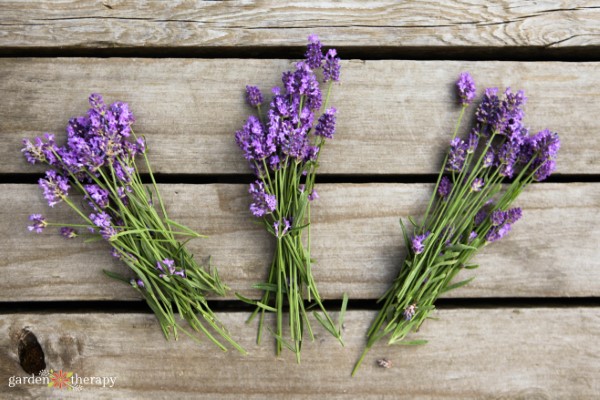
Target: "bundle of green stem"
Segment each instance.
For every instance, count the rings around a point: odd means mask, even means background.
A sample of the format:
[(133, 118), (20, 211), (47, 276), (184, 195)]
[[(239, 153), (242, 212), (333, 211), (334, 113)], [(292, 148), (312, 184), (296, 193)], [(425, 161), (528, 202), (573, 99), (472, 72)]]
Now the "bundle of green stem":
[(371, 347), (384, 337), (388, 337), (388, 344), (414, 345), (425, 344), (425, 340), (404, 340), (410, 333), (416, 332), (434, 309), (435, 302), (440, 295), (468, 284), (474, 277), (454, 283), (454, 278), (464, 269), (478, 268), (468, 263), (479, 249), (504, 237), (522, 214), (521, 208), (509, 208), (520, 193), (532, 182), (545, 180), (555, 169), (560, 142), (557, 134), (545, 129), (532, 136), (522, 123), (524, 113), (522, 107), (526, 100), (523, 92), (512, 93), (508, 87), (503, 98), (498, 97), (496, 88), (487, 89), (476, 112), (476, 122), (466, 141), (456, 137), (465, 111), (475, 96), (475, 86), (469, 73), (462, 73), (457, 83), (460, 98), (463, 106), (454, 134), (426, 212), (420, 225), (408, 217), (414, 228), (414, 234), (411, 239), (401, 221), (404, 239), (408, 253), (392, 286), (380, 300), (383, 306), (368, 331), (366, 348), (352, 371), (354, 376)]
[[(257, 306), (250, 320), (259, 314), (259, 329), (257, 342), (260, 342), (266, 313), (271, 312), (276, 313), (276, 330), (272, 332), (275, 338), (277, 355), (285, 346), (294, 352), (299, 363), (301, 347), (307, 333), (311, 340), (315, 338), (309, 321), (309, 311), (313, 308), (318, 309), (313, 314), (317, 321), (342, 344), (341, 329), (347, 299), (345, 295), (337, 325), (326, 310), (318, 291), (312, 272), (310, 221), (310, 202), (318, 197), (314, 188), (319, 156), (326, 139), (332, 138), (335, 130), (335, 108), (327, 108), (332, 82), (339, 79), (339, 61), (334, 50), (329, 50), (326, 56), (322, 56), (321, 45), (316, 36), (311, 36), (306, 60), (296, 64), (296, 71), (283, 73), (284, 90), (273, 88), (274, 97), (265, 123), (259, 108), (263, 100), (260, 90), (253, 86), (247, 86), (247, 97), (249, 104), (257, 108), (259, 117), (250, 116), (242, 130), (236, 132), (236, 141), (253, 169), (258, 179), (249, 186), (253, 200), (250, 209), (254, 216), (261, 218), (265, 228), (276, 239), (276, 246), (267, 282), (253, 286), (265, 292), (258, 302), (237, 294), (241, 300)], [(315, 71), (322, 69), (324, 81), (329, 83), (326, 97), (323, 103)], [(284, 308), (288, 311), (289, 339), (284, 333)], [(312, 121), (324, 110), (314, 127)]]
[[(37, 137), (34, 142), (24, 140), (24, 154), (30, 163), (43, 163), (51, 166), (40, 183), (50, 207), (62, 201), (71, 207), (83, 220), (83, 224), (67, 224), (49, 223), (40, 215), (32, 215), (30, 230), (41, 232), (44, 227), (53, 225), (61, 226), (60, 233), (68, 239), (78, 236), (76, 229), (84, 229), (79, 234), (92, 236), (87, 241), (106, 239), (112, 247), (112, 254), (126, 264), (136, 276), (130, 279), (105, 270), (106, 275), (131, 284), (141, 295), (155, 314), (167, 339), (172, 335), (177, 339), (180, 331), (199, 342), (198, 334), (205, 335), (221, 349), (226, 350), (223, 340), (241, 352), (246, 353), (232, 338), (209, 307), (205, 295), (210, 294), (224, 296), (227, 288), (221, 281), (216, 270), (200, 267), (184, 245), (191, 239), (203, 236), (169, 218), (147, 158), (144, 138), (137, 138), (131, 127), (134, 119), (126, 103), (117, 102), (107, 107), (99, 94), (93, 94), (90, 98), (91, 107), (86, 116), (70, 119), (67, 129), (67, 144), (61, 147), (57, 146), (52, 135), (46, 135), (45, 140)], [(152, 185), (144, 185), (134, 158), (139, 155), (144, 158)], [(69, 195), (70, 189), (82, 195), (84, 201), (73, 201)], [(182, 326), (177, 317), (177, 313), (189, 324), (190, 330)], [(180, 242), (177, 237), (187, 237), (186, 242)], [(158, 201), (159, 211), (153, 205)]]

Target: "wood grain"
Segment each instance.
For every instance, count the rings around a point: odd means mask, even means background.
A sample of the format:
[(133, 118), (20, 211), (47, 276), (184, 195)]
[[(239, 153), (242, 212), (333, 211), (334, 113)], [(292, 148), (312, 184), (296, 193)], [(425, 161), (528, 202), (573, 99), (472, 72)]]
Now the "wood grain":
[(436, 48), (474, 48), (531, 47), (543, 49), (582, 47), (597, 48), (600, 44), (600, 2), (591, 0), (522, 2), (517, 0), (489, 2), (482, 0), (452, 0), (441, 4), (435, 1), (399, 2), (391, 0), (367, 1), (352, 0), (308, 2), (276, 1), (164, 1), (78, 0), (45, 2), (29, 1), (3, 1), (0, 7), (0, 47), (10, 49), (37, 48), (54, 49), (141, 48), (224, 48), (303, 46), (308, 35), (317, 32), (327, 45), (355, 47)]
[[(171, 398), (186, 399), (262, 399), (267, 398), (290, 399), (322, 398), (399, 399), (463, 399), (500, 398), (553, 399), (567, 398), (590, 399), (600, 394), (600, 349), (597, 338), (600, 327), (600, 308), (507, 308), (503, 309), (458, 309), (436, 311), (437, 321), (427, 321), (416, 336), (430, 341), (427, 345), (416, 347), (376, 345), (372, 350), (355, 379), (349, 376), (351, 368), (364, 346), (364, 334), (375, 313), (369, 311), (351, 311), (345, 316), (344, 349), (320, 327), (316, 327), (316, 340), (302, 347), (302, 365), (297, 365), (290, 352), (277, 359), (268, 340), (260, 346), (255, 345), (256, 326), (244, 324), (247, 313), (219, 314), (221, 319), (250, 354), (244, 357), (234, 352), (222, 353), (206, 342), (199, 345), (184, 337), (180, 342), (165, 342), (153, 316), (145, 314), (10, 314), (0, 316), (0, 348), (7, 349), (0, 354), (0, 394), (11, 398), (54, 397), (57, 389), (38, 386), (7, 387), (8, 376), (25, 376), (17, 361), (15, 335), (26, 326), (36, 335), (44, 349), (48, 368), (74, 372), (81, 376), (112, 376), (117, 378), (113, 389), (85, 385), (82, 392), (60, 391), (61, 398), (126, 399), (132, 398), (159, 399)], [(391, 369), (377, 367), (376, 359), (386, 358), (394, 362)]]
[[(280, 82), (281, 73), (290, 67), (291, 62), (286, 60), (113, 59), (70, 59), (0, 59), (0, 91), (4, 95), (0, 107), (0, 136), (5, 144), (0, 147), (0, 173), (24, 173), (42, 170), (32, 168), (20, 154), (21, 138), (37, 136), (46, 131), (56, 132), (62, 137), (68, 119), (87, 110), (87, 98), (91, 92), (102, 92), (109, 101), (129, 101), (138, 120), (134, 129), (147, 136), (154, 170), (163, 173), (192, 174), (232, 174), (250, 172), (232, 138), (252, 110), (244, 104), (244, 86), (249, 83), (257, 84), (266, 90)], [(459, 113), (454, 95), (454, 82), (461, 71), (468, 70), (474, 74), (481, 91), (486, 86), (522, 88), (529, 97), (524, 121), (534, 132), (548, 127), (560, 133), (563, 144), (558, 162), (558, 174), (600, 174), (600, 143), (597, 139), (600, 123), (596, 116), (600, 99), (600, 66), (596, 63), (553, 63), (401, 61), (353, 61), (343, 62), (342, 85), (334, 88), (331, 103), (339, 110), (337, 136), (325, 149), (320, 172), (328, 174), (436, 174)]]
[[(536, 184), (526, 190), (517, 201), (524, 211), (524, 217), (505, 240), (483, 249), (475, 261), (481, 264), (473, 283), (450, 294), (455, 297), (561, 297), (596, 296), (600, 291), (600, 212), (600, 184), (588, 183)], [(313, 270), (323, 297), (338, 300), (345, 291), (353, 299), (376, 299), (387, 289), (395, 276), (404, 253), (398, 218), (423, 213), (432, 186), (419, 184), (318, 185), (321, 198), (313, 206), (313, 256), (318, 261)], [(4, 238), (0, 243), (0, 301), (120, 300), (136, 298), (129, 286), (110, 280), (101, 273), (105, 269), (126, 274), (126, 268), (111, 258), (106, 243), (84, 244), (79, 238), (68, 242), (50, 228), (42, 235), (32, 234), (26, 230), (28, 214), (41, 212), (56, 222), (77, 221), (64, 203), (49, 210), (38, 188), (33, 185), (1, 185), (0, 190), (0, 235)], [(253, 296), (258, 293), (249, 289), (253, 284), (265, 280), (272, 251), (271, 240), (259, 225), (255, 225), (247, 209), (249, 201), (245, 185), (163, 185), (165, 200), (172, 218), (211, 236), (207, 239), (191, 241), (190, 249), (200, 261), (211, 255), (224, 280), (234, 290)]]

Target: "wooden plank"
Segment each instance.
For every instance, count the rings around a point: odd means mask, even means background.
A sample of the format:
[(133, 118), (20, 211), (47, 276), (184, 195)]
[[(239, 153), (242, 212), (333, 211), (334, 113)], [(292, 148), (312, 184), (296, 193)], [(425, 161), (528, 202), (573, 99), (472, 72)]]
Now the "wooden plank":
[(114, 0), (95, 1), (75, 0), (49, 3), (30, 1), (2, 1), (0, 47), (11, 49), (43, 48), (66, 49), (127, 48), (186, 48), (303, 46), (309, 33), (317, 33), (330, 45), (356, 47), (363, 46), (407, 48), (458, 48), (503, 47), (570, 48), (581, 46), (598, 47), (600, 43), (600, 29), (597, 23), (600, 17), (599, 2), (594, 0), (560, 1), (547, 0), (530, 3), (508, 0), (491, 3), (482, 0), (445, 2), (442, 8), (436, 1), (413, 3), (388, 0), (366, 2), (355, 0), (307, 2), (303, 3), (273, 0), (261, 1), (205, 1), (163, 2), (159, 1), (125, 2)]
[[(0, 395), (15, 398), (53, 397), (59, 393), (62, 398), (125, 399), (133, 397), (151, 399), (177, 398), (228, 399), (262, 399), (270, 397), (281, 399), (330, 398), (393, 399), (569, 398), (592, 399), (600, 394), (600, 347), (596, 339), (600, 327), (600, 308), (578, 308), (460, 309), (437, 311), (438, 321), (427, 321), (416, 336), (430, 341), (428, 345), (416, 347), (376, 345), (370, 352), (357, 376), (350, 379), (350, 370), (363, 348), (365, 331), (375, 315), (373, 311), (349, 311), (345, 320), (344, 349), (320, 327), (316, 327), (316, 341), (302, 347), (302, 365), (297, 365), (290, 352), (277, 359), (268, 341), (260, 346), (255, 345), (255, 324), (244, 324), (247, 313), (230, 313), (218, 315), (249, 353), (246, 357), (233, 352), (222, 353), (206, 342), (199, 345), (185, 337), (178, 342), (165, 342), (153, 316), (145, 314), (12, 314), (0, 316), (0, 345), (7, 350), (0, 355)], [(25, 326), (35, 334), (44, 351), (47, 367), (76, 373), (80, 376), (116, 376), (114, 387), (104, 388), (85, 384), (82, 393), (32, 385), (9, 388), (7, 383), (10, 376), (24, 376), (16, 354), (18, 336)], [(387, 358), (393, 362), (393, 367), (388, 369), (377, 367), (376, 359)]]
[[(130, 102), (138, 121), (135, 125), (136, 131), (147, 136), (154, 169), (164, 173), (195, 174), (219, 174), (248, 173), (248, 168), (232, 138), (252, 110), (244, 104), (244, 86), (249, 83), (258, 84), (266, 90), (280, 82), (281, 72), (290, 67), (290, 60), (261, 60), (121, 59), (0, 59), (0, 92), (4, 94), (0, 107), (0, 134), (4, 143), (0, 150), (0, 173), (20, 173), (36, 171), (20, 156), (21, 138), (40, 135), (45, 131), (63, 133), (69, 117), (86, 112), (89, 92), (102, 92), (109, 101), (121, 100)], [(525, 90), (530, 99), (526, 108), (526, 123), (534, 131), (550, 128), (560, 133), (563, 142), (557, 172), (567, 174), (600, 174), (600, 142), (596, 137), (600, 124), (596, 117), (600, 94), (600, 66), (596, 63), (545, 63), (410, 61), (352, 61), (343, 63), (342, 86), (334, 88), (332, 102), (339, 110), (337, 136), (325, 150), (321, 172), (331, 174), (436, 174), (459, 112), (454, 95), (453, 83), (461, 71), (470, 70), (480, 85), (520, 88)]]
[[(505, 240), (483, 249), (477, 260), (482, 267), (475, 272), (478, 277), (473, 283), (450, 294), (455, 297), (559, 297), (596, 296), (600, 291), (600, 184), (586, 183), (536, 184), (523, 193), (518, 203), (524, 210), (524, 217)], [(313, 211), (313, 256), (318, 261), (313, 270), (321, 292), (325, 298), (340, 298), (345, 291), (353, 299), (377, 299), (389, 286), (396, 274), (404, 252), (398, 218), (423, 213), (432, 186), (419, 184), (319, 185), (320, 200), (315, 203)], [(134, 299), (135, 293), (126, 285), (112, 281), (101, 273), (102, 269), (125, 273), (125, 267), (113, 260), (105, 243), (85, 244), (80, 240), (66, 241), (55, 231), (36, 236), (26, 230), (28, 214), (41, 212), (54, 221), (76, 220), (64, 204), (49, 210), (35, 185), (2, 185), (0, 191), (0, 251), (3, 256), (0, 262), (0, 301)], [(200, 260), (211, 255), (224, 280), (234, 290), (253, 297), (258, 293), (248, 288), (265, 279), (272, 252), (271, 240), (254, 221), (247, 210), (249, 200), (245, 185), (167, 185), (163, 191), (171, 217), (209, 235), (208, 239), (191, 241), (190, 249)]]

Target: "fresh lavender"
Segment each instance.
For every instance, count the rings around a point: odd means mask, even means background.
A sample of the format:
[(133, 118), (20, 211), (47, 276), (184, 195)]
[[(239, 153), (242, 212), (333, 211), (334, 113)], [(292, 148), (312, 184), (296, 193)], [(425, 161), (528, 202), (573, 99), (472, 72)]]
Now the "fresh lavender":
[(388, 344), (424, 344), (424, 340), (404, 341), (406, 335), (417, 330), (435, 308), (434, 303), (440, 295), (469, 283), (473, 278), (454, 283), (454, 279), (461, 270), (477, 268), (468, 262), (478, 250), (505, 237), (522, 215), (522, 209), (510, 206), (522, 191), (533, 181), (543, 181), (554, 171), (560, 144), (558, 135), (546, 129), (532, 136), (523, 124), (525, 96), (523, 91), (514, 92), (509, 88), (499, 97), (497, 88), (487, 88), (475, 114), (475, 127), (464, 140), (456, 136), (465, 111), (475, 97), (475, 83), (469, 73), (463, 73), (457, 81), (458, 97), (463, 107), (434, 191), (421, 224), (414, 223), (414, 234), (410, 236), (402, 223), (405, 242), (409, 252), (393, 285), (382, 298), (383, 306), (367, 333), (367, 345), (351, 374), (355, 374), (369, 349), (380, 339), (388, 337)]
[[(192, 238), (203, 236), (169, 219), (148, 161), (144, 137), (136, 137), (132, 129), (134, 117), (127, 103), (119, 102), (107, 105), (99, 94), (92, 94), (89, 99), (91, 106), (86, 115), (69, 119), (66, 142), (63, 146), (57, 145), (54, 135), (46, 134), (33, 140), (24, 139), (23, 153), (27, 161), (33, 164), (44, 164), (50, 167), (38, 182), (50, 208), (64, 201), (82, 218), (82, 224), (64, 224), (50, 223), (40, 214), (31, 214), (29, 230), (41, 233), (47, 226), (58, 226), (60, 234), (67, 239), (83, 236), (101, 237), (111, 245), (111, 253), (129, 267), (134, 277), (130, 279), (105, 271), (107, 275), (130, 284), (146, 301), (157, 317), (167, 339), (172, 334), (177, 339), (179, 330), (197, 341), (196, 333), (202, 333), (222, 349), (227, 349), (217, 338), (215, 332), (241, 352), (246, 353), (229, 335), (208, 306), (205, 299), (206, 294), (224, 295), (227, 288), (220, 280), (216, 270), (212, 272), (198, 265), (177, 237), (184, 236)], [(142, 183), (135, 160), (139, 156), (144, 158), (152, 184), (149, 188)], [(176, 312), (187, 321), (193, 332), (189, 332), (175, 317)], [(256, 102), (261, 99), (253, 91), (248, 100)], [(72, 200), (72, 193), (82, 196), (84, 201)], [(157, 200), (160, 210), (153, 207)]]
[[(261, 113), (260, 105), (263, 97), (259, 89), (253, 86), (246, 86), (248, 103), (257, 109), (258, 116), (250, 116), (242, 128), (234, 134), (236, 142), (257, 178), (249, 187), (251, 198), (250, 211), (256, 217), (261, 218), (266, 230), (275, 238), (276, 248), (267, 283), (255, 286), (265, 292), (259, 302), (237, 295), (240, 299), (257, 306), (251, 318), (260, 313), (258, 343), (261, 338), (265, 312), (276, 312), (277, 326), (274, 333), (278, 355), (284, 345), (291, 349), (299, 362), (301, 345), (305, 337), (305, 327), (312, 340), (312, 335), (305, 301), (313, 302), (321, 312), (314, 312), (315, 318), (334, 336), (341, 342), (341, 325), (343, 311), (336, 326), (323, 305), (311, 272), (313, 261), (310, 254), (310, 203), (319, 197), (314, 188), (318, 160), (326, 141), (333, 138), (336, 130), (336, 109), (328, 106), (330, 91), (333, 83), (340, 79), (340, 61), (334, 49), (330, 50), (323, 56), (322, 45), (316, 35), (311, 35), (304, 60), (296, 63), (294, 70), (283, 73), (282, 78), (283, 88), (276, 87), (271, 90), (273, 96), (266, 114)], [(284, 336), (283, 307), (289, 310), (289, 341)], [(328, 82), (326, 94), (322, 92), (317, 75), (321, 69), (323, 81)], [(346, 310), (346, 297), (341, 310)]]

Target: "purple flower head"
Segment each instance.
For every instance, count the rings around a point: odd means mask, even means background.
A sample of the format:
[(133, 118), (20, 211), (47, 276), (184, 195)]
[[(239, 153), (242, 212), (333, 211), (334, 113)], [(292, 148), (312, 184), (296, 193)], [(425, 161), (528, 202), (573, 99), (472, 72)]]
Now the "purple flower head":
[(237, 131), (235, 136), (236, 142), (240, 148), (244, 153), (244, 157), (249, 161), (261, 161), (273, 154), (275, 152), (276, 148), (273, 134), (267, 132), (258, 118), (254, 116), (250, 116), (247, 121), (242, 130)]
[(97, 184), (84, 185), (85, 190), (87, 193), (85, 198), (92, 200), (88, 203), (94, 208), (97, 206), (101, 209), (105, 209), (109, 204), (109, 193), (107, 190), (100, 188)]
[(457, 86), (459, 98), (462, 105), (465, 106), (471, 103), (475, 97), (476, 91), (475, 83), (471, 75), (467, 72), (461, 73), (457, 82)]
[(521, 146), (517, 143), (510, 140), (507, 140), (500, 148), (497, 155), (497, 161), (499, 165), (499, 172), (501, 176), (512, 177), (515, 171), (517, 161), (518, 161), (520, 156)]
[(477, 148), (479, 141), (479, 137), (475, 130), (469, 134), (468, 142), (468, 146), (467, 153), (471, 154), (474, 153)]
[(34, 231), (37, 233), (41, 233), (43, 230), (47, 225), (47, 223), (44, 217), (40, 214), (33, 214), (29, 216), (29, 220), (32, 221), (32, 225), (28, 226), (28, 230), (30, 231)]
[(468, 148), (468, 144), (461, 139), (457, 137), (451, 141), (450, 149), (448, 159), (446, 166), (446, 171), (453, 171), (460, 172), (463, 168)]
[(497, 241), (501, 239), (508, 234), (511, 229), (511, 224), (506, 223), (500, 226), (493, 226), (488, 232), (486, 236), (486, 242), (491, 243)]
[(263, 182), (258, 180), (250, 185), (249, 192), (251, 194), (253, 201), (250, 206), (250, 210), (254, 216), (258, 217), (262, 217), (267, 214), (272, 213), (276, 209), (277, 205), (277, 200), (275, 196), (267, 193), (266, 194)]
[(321, 43), (319, 40), (317, 35), (311, 34), (308, 38), (309, 43), (305, 55), (306, 62), (311, 69), (316, 69), (320, 67), (323, 59), (322, 48)]
[(314, 188), (311, 193), (308, 195), (308, 199), (309, 201), (313, 201), (319, 199), (320, 197), (318, 193)]
[(186, 275), (185, 270), (181, 269), (176, 270), (173, 274), (173, 275), (177, 275), (183, 278), (186, 278)]
[(427, 232), (421, 235), (417, 235), (412, 237), (411, 243), (413, 251), (416, 254), (421, 254), (424, 250), (424, 245), (423, 243), (431, 233), (428, 230)]
[(480, 192), (483, 187), (484, 183), (483, 178), (475, 178), (471, 184), (471, 190), (475, 192)]
[(110, 227), (112, 222), (112, 217), (111, 219), (110, 215), (105, 212), (102, 212), (98, 213), (93, 213), (89, 215), (90, 220), (94, 223), (94, 225), (100, 228), (106, 228)]
[(161, 261), (161, 262), (165, 268), (166, 267), (170, 275), (174, 274), (174, 273), (176, 269), (174, 260), (166, 258)]
[(136, 144), (137, 144), (136, 149), (138, 154), (144, 154), (146, 151), (146, 142), (144, 138), (143, 137), (139, 137), (138, 139), (137, 137)]
[(474, 224), (476, 225), (480, 225), (484, 222), (488, 215), (487, 211), (483, 209), (482, 209), (475, 215), (474, 220)]
[(449, 178), (445, 176), (441, 179), (438, 189), (438, 193), (442, 198), (446, 198), (450, 193), (452, 189), (452, 184)]
[(487, 88), (484, 93), (482, 101), (476, 112), (476, 119), (484, 135), (489, 136), (497, 124), (501, 116), (499, 116), (501, 103), (497, 94), (499, 90), (496, 88)]
[(247, 85), (246, 88), (246, 99), (249, 105), (253, 107), (257, 107), (263, 103), (263, 98), (262, 94), (260, 90), (257, 86), (253, 86)]
[(29, 139), (23, 139), (22, 143), (24, 146), (21, 151), (24, 155), (27, 161), (32, 164), (35, 164), (39, 162), (46, 162), (51, 165), (57, 165), (58, 161), (55, 153), (59, 153), (59, 150), (55, 143), (55, 135), (48, 133), (44, 133), (44, 139), (36, 137), (32, 143)]
[(335, 132), (336, 118), (336, 109), (331, 106), (318, 120), (317, 125), (315, 129), (315, 135), (330, 139), (332, 139)]
[(340, 75), (340, 70), (341, 68), (340, 63), (340, 59), (337, 55), (337, 51), (334, 49), (330, 49), (327, 53), (325, 57), (325, 62), (323, 66), (323, 81), (326, 82), (330, 80), (335, 81), (339, 81)]
[(284, 218), (283, 221), (283, 225), (282, 223), (281, 225), (279, 221), (275, 221), (273, 224), (275, 235), (278, 238), (282, 237), (290, 230), (291, 226), (291, 220), (289, 219)]
[(471, 233), (469, 235), (468, 239), (468, 243), (472, 243), (478, 236), (476, 232), (477, 231), (471, 231)]
[(512, 208), (506, 211), (506, 223), (511, 224), (513, 224), (519, 220), (522, 216), (522, 212), (521, 208), (516, 207), (518, 208)]
[(136, 281), (137, 285), (139, 288), (143, 288), (145, 287), (144, 283), (142, 279), (138, 278)]
[(560, 140), (558, 134), (547, 130), (539, 131), (536, 135), (530, 137), (524, 147), (528, 149), (526, 152), (530, 153), (533, 158), (530, 169), (535, 170), (534, 179), (537, 181), (542, 181), (548, 178), (554, 171), (556, 167), (556, 163), (555, 160), (558, 154), (560, 147)]
[(43, 189), (44, 196), (48, 202), (49, 206), (52, 207), (56, 204), (63, 200), (68, 195), (68, 191), (70, 187), (68, 183), (68, 179), (58, 174), (53, 170), (47, 170), (46, 173), (46, 178), (40, 178), (39, 182), (39, 186)]
[(403, 312), (403, 317), (406, 321), (410, 321), (414, 316), (416, 312), (416, 308), (417, 308), (416, 304), (412, 304), (405, 308), (405, 309)]
[(68, 239), (72, 239), (78, 236), (77, 232), (72, 228), (68, 227), (61, 227), (60, 229), (60, 233), (64, 238)]
[(500, 210), (494, 210), (490, 216), (490, 220), (493, 226), (498, 226), (502, 225), (505, 221), (507, 216), (507, 212)]
[(97, 93), (93, 93), (89, 96), (88, 101), (92, 109), (102, 112), (107, 110), (107, 108), (102, 96), (103, 95), (101, 95)]
[(490, 149), (485, 153), (485, 155), (483, 159), (483, 168), (487, 168), (493, 166), (496, 160), (496, 156), (494, 154), (494, 150)]

